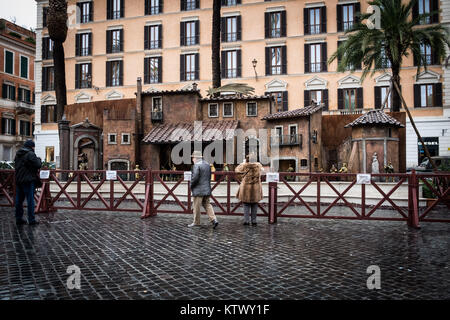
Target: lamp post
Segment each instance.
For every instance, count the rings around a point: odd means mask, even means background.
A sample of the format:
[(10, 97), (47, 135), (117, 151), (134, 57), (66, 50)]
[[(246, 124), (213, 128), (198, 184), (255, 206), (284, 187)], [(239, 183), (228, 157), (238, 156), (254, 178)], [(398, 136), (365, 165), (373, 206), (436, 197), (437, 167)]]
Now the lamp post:
[(255, 76), (255, 80), (257, 80), (257, 74), (256, 70), (257, 60), (254, 58), (252, 62), (253, 68), (254, 68)]

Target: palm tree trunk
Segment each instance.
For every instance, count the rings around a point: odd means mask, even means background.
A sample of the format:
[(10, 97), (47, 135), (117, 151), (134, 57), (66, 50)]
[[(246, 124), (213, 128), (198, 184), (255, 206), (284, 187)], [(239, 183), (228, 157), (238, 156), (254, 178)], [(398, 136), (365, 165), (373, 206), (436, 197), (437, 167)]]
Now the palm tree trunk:
[(54, 51), (53, 55), (54, 67), (54, 81), (55, 91), (57, 103), (57, 121), (60, 121), (63, 117), (65, 105), (67, 104), (66, 88), (65, 67), (65, 55), (63, 45), (61, 41), (54, 41)]
[(221, 0), (213, 0), (213, 8), (212, 31), (212, 82), (213, 88), (219, 88), (221, 85), (220, 49), (221, 21)]

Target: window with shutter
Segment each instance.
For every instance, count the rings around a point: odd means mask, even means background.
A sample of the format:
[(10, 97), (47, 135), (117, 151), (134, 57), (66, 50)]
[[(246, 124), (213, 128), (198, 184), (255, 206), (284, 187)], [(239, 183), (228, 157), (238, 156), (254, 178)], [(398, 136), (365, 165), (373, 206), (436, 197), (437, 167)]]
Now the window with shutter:
[(156, 15), (162, 13), (163, 5), (163, 0), (145, 0), (145, 14), (148, 15)]
[(93, 20), (93, 1), (88, 1), (90, 2), (81, 2), (77, 3), (77, 5), (79, 9), (80, 14), (80, 18), (79, 19), (80, 23), (85, 23), (92, 22)]
[(13, 74), (14, 72), (14, 53), (10, 51), (6, 50), (5, 51), (5, 62), (4, 69), (6, 73)]
[(29, 61), (28, 57), (22, 56), (20, 58), (20, 76), (27, 79), (28, 77), (28, 69)]
[(148, 84), (153, 83), (161, 83), (162, 81), (161, 76), (162, 72), (161, 67), (162, 57), (148, 57), (150, 58), (145, 58), (145, 62), (144, 64), (145, 68), (144, 73), (144, 83)]

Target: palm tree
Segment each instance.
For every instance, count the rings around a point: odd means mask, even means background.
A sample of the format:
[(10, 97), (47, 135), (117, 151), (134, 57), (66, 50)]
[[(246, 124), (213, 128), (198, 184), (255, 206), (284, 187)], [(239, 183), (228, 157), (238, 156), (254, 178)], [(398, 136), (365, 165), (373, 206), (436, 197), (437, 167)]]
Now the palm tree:
[(212, 29), (212, 82), (213, 88), (219, 88), (221, 85), (220, 49), (221, 19), (221, 0), (213, 0), (213, 6)]
[(48, 18), (47, 22), (49, 35), (54, 44), (53, 53), (55, 89), (57, 104), (57, 121), (61, 120), (64, 113), (64, 108), (67, 102), (66, 93), (65, 64), (65, 57), (63, 43), (65, 42), (67, 35), (67, 2), (64, 0), (49, 0)]
[[(338, 71), (343, 72), (347, 70), (355, 71), (357, 67), (362, 66), (362, 82), (369, 73), (372, 77), (378, 71), (388, 68), (392, 69), (391, 88), (394, 88), (394, 82), (400, 88), (400, 69), (404, 59), (412, 53), (418, 66), (417, 74), (423, 66), (426, 70), (426, 58), (421, 49), (424, 44), (430, 44), (439, 62), (446, 57), (445, 47), (450, 46), (448, 30), (439, 24), (424, 26), (419, 25), (421, 20), (432, 15), (434, 12), (411, 18), (413, 8), (418, 0), (412, 0), (407, 3), (402, 3), (402, 0), (374, 0), (368, 3), (379, 8), (381, 29), (369, 27), (363, 20), (367, 19), (373, 14), (361, 14), (359, 22), (345, 33), (349, 37), (338, 48), (328, 61), (330, 63), (339, 57)], [(399, 111), (401, 104), (399, 93), (395, 90), (391, 90), (392, 111)]]

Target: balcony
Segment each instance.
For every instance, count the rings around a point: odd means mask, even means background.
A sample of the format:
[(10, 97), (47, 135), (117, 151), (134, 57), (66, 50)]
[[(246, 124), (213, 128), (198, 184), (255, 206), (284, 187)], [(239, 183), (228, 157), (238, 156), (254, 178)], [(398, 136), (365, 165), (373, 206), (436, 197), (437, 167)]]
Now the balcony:
[(300, 146), (301, 149), (302, 147), (302, 134), (294, 134), (290, 135), (285, 135), (275, 136), (271, 137), (271, 145), (274, 145), (278, 144), (281, 146)]
[(18, 101), (16, 107), (16, 113), (19, 114), (26, 114), (31, 115), (35, 113), (34, 105), (30, 103), (21, 101)]
[(152, 122), (159, 122), (163, 120), (163, 112), (161, 111), (157, 111), (155, 112), (151, 112), (151, 118)]

